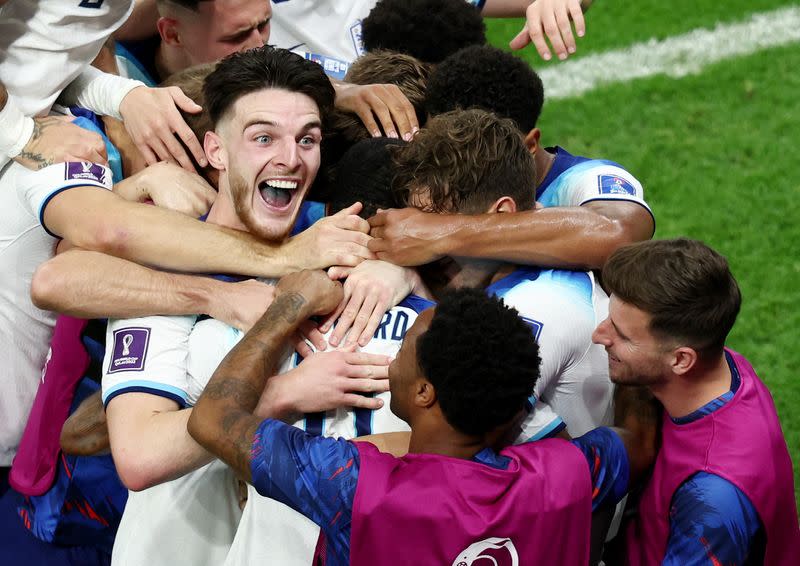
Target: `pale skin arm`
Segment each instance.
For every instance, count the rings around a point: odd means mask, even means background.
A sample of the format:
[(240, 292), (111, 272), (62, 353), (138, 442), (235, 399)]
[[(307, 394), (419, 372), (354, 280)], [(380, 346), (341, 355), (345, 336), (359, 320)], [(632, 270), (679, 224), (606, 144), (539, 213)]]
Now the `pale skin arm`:
[(76, 187), (55, 196), (46, 207), (44, 214), (45, 225), (54, 233), (83, 249), (102, 252), (139, 263), (177, 271), (216, 273), (235, 273), (245, 275), (275, 277), (306, 267), (326, 267), (333, 264), (355, 265), (370, 254), (365, 246), (369, 239), (363, 220), (354, 215), (352, 207), (319, 222), (313, 227), (282, 245), (266, 244), (248, 234), (202, 222), (175, 212), (141, 204), (128, 202), (110, 192), (93, 187)]
[(410, 208), (380, 212), (370, 219), (372, 240), (368, 246), (381, 259), (401, 265), (422, 265), (444, 256), (487, 258), (498, 259), (515, 263), (567, 269), (600, 269), (610, 255), (620, 246), (652, 237), (654, 226), (652, 216), (641, 206), (632, 202), (597, 201), (578, 207), (557, 207), (502, 214), (464, 215), (444, 215), (425, 213)]
[[(273, 287), (253, 280), (231, 283), (205, 277), (164, 272), (148, 268), (132, 262), (97, 252), (74, 249), (60, 254), (39, 266), (34, 275), (31, 286), (31, 298), (37, 307), (81, 318), (131, 318), (155, 315), (207, 314), (241, 330), (248, 330), (273, 298)], [(114, 285), (98, 284), (105, 281), (115, 281)]]

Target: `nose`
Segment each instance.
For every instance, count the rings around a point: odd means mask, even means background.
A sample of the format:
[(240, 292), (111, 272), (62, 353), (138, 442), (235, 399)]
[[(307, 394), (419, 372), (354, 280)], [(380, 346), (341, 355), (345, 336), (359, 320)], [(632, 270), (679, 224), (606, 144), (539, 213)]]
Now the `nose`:
[(610, 323), (608, 318), (604, 320), (597, 326), (592, 335), (592, 339), (593, 343), (599, 344), (605, 346), (610, 346), (611, 342), (610, 335), (608, 328)]
[(295, 171), (299, 166), (300, 162), (297, 144), (293, 138), (288, 137), (281, 141), (280, 149), (278, 153), (275, 157), (275, 163), (276, 165), (285, 167), (288, 171)]

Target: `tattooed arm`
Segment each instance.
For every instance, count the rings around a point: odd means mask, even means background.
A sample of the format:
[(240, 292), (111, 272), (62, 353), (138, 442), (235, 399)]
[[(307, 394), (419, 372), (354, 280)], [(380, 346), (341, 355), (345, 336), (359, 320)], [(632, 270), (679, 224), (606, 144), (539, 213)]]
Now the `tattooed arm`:
[(291, 274), (281, 279), (276, 289), (276, 297), (263, 316), (218, 367), (194, 408), (188, 423), (188, 432), (199, 444), (233, 468), (245, 481), (251, 481), (250, 457), (253, 437), (262, 420), (252, 414), (257, 405), (268, 378), (275, 374), (279, 363), (285, 354), (292, 336), (302, 322), (312, 316), (331, 312), (340, 302), (343, 294), (341, 284), (330, 280), (323, 271), (304, 271)]

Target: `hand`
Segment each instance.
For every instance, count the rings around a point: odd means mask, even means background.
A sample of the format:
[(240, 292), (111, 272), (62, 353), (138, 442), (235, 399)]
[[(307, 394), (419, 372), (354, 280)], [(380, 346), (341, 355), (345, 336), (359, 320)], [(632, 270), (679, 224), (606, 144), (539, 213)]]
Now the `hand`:
[(382, 393), (389, 390), (388, 372), (389, 356), (339, 350), (328, 352), (317, 352), (306, 358), (295, 368), (285, 374), (270, 379), (255, 411), (255, 416), (264, 417), (286, 416), (290, 414), (319, 412), (344, 407), (378, 409), (383, 406), (383, 400), (376, 397), (368, 397), (362, 394)]
[(218, 193), (197, 173), (187, 171), (172, 163), (166, 162), (160, 162), (146, 168), (136, 176), (137, 199), (140, 203), (150, 198), (156, 206), (179, 212), (195, 218), (199, 217), (208, 212)]
[(412, 207), (403, 209), (379, 210), (376, 215), (369, 219), (370, 234), (373, 238), (367, 246), (380, 259), (399, 265), (414, 266), (426, 264), (443, 257), (445, 253), (437, 250), (437, 246), (447, 232), (444, 220), (446, 215), (422, 212)]
[(509, 44), (512, 49), (520, 49), (533, 42), (541, 57), (545, 60), (551, 60), (551, 53), (545, 40), (545, 34), (559, 58), (563, 60), (576, 51), (576, 44), (572, 31), (570, 19), (574, 24), (578, 37), (583, 37), (585, 33), (585, 23), (580, 0), (536, 0), (526, 9), (526, 24), (520, 32)]
[(369, 230), (369, 223), (357, 215), (361, 208), (360, 202), (355, 204), (329, 217), (321, 219), (308, 229), (292, 238), (287, 245), (289, 256), (299, 269), (323, 269), (334, 265), (355, 266), (365, 259), (374, 259), (374, 255), (366, 248), (371, 238), (368, 234)]
[[(416, 113), (413, 106), (396, 84), (383, 84), (359, 85), (345, 83), (337, 83), (335, 105), (341, 110), (354, 113), (359, 117), (373, 137), (381, 137), (381, 127), (388, 138), (398, 138), (398, 130), (405, 141), (410, 141), (419, 129)], [(374, 118), (376, 117), (380, 123), (380, 128)]]
[(153, 164), (159, 161), (175, 161), (188, 171), (194, 171), (194, 166), (180, 142), (175, 137), (175, 133), (190, 150), (196, 161), (202, 168), (208, 164), (203, 150), (195, 135), (183, 119), (178, 108), (191, 113), (198, 113), (203, 109), (186, 96), (179, 87), (151, 88), (142, 86), (133, 89), (123, 98), (120, 108), (124, 123), (134, 142), (141, 152), (148, 164)]
[(325, 315), (334, 310), (341, 300), (343, 295), (342, 286), (338, 281), (332, 281), (323, 270), (305, 270), (289, 274), (280, 279), (276, 287), (276, 301), (281, 295), (298, 294), (305, 298), (304, 313), (304, 319), (317, 315)]
[(336, 310), (323, 320), (319, 330), (324, 333), (328, 331), (338, 318), (338, 322), (328, 341), (331, 346), (337, 347), (349, 330), (346, 346), (357, 344), (362, 347), (369, 343), (387, 310), (395, 306), (412, 291), (419, 280), (415, 270), (402, 267), (381, 260), (366, 260), (354, 268), (331, 267), (328, 273), (332, 279), (341, 279), (346, 277), (343, 287), (344, 297)]
[(231, 283), (227, 282), (219, 282), (219, 290), (212, 293), (207, 314), (213, 318), (220, 320), (244, 332), (248, 331), (262, 315), (275, 298), (275, 286), (263, 283), (253, 279), (243, 281)]
[(49, 116), (40, 118), (34, 118), (34, 129), (31, 137), (19, 155), (13, 159), (20, 164), (30, 169), (37, 170), (55, 163), (73, 161), (83, 161), (106, 164), (108, 160), (104, 141), (99, 134), (85, 129), (73, 124), (70, 118)]

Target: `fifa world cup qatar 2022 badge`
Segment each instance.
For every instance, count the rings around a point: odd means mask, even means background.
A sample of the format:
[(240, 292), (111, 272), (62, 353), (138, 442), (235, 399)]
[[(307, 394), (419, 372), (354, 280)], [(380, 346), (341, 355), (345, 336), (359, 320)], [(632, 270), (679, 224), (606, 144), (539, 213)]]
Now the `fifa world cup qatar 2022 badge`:
[(519, 557), (516, 549), (513, 543), (510, 539), (493, 537), (474, 543), (460, 553), (453, 562), (452, 566), (476, 566), (486, 564), (490, 564), (498, 566), (519, 566)]
[(107, 185), (108, 181), (107, 177), (109, 170), (102, 165), (89, 162), (66, 162), (65, 180), (79, 180), (92, 181)]
[(110, 364), (107, 373), (112, 373), (120, 371), (143, 371), (150, 337), (150, 328), (142, 327), (131, 327), (114, 331), (113, 336), (113, 351)]

